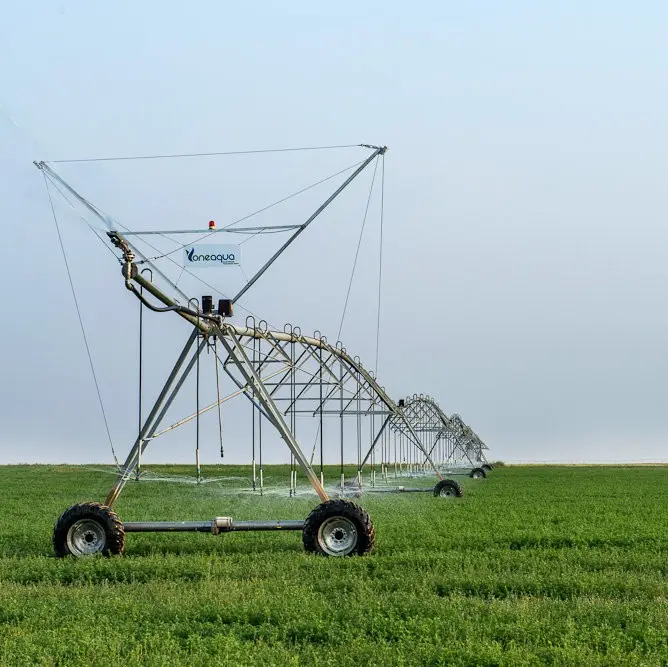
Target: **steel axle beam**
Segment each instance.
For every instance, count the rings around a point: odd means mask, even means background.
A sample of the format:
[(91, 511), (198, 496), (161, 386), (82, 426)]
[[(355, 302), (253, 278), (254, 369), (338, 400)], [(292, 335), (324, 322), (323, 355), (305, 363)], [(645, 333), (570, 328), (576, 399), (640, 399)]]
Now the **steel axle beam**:
[(127, 522), (123, 524), (125, 532), (199, 532), (217, 534), (231, 532), (302, 530), (305, 522), (301, 520), (242, 521), (235, 521), (230, 517), (217, 517), (209, 521), (164, 521), (142, 522)]

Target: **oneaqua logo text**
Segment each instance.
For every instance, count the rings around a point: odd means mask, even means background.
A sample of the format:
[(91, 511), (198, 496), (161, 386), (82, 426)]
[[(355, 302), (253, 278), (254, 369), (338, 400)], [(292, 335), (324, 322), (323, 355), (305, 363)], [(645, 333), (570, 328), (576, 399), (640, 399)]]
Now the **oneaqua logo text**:
[(184, 264), (190, 266), (215, 266), (235, 264), (239, 264), (239, 246), (203, 245), (185, 248), (185, 259)]

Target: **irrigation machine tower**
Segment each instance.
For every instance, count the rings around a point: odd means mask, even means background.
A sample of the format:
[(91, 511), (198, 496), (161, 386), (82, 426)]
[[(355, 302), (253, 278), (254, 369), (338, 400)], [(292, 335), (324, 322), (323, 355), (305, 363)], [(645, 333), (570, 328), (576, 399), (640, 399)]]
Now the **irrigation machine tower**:
[[(385, 456), (388, 434), (397, 433), (420, 457), (420, 471), (437, 476), (436, 495), (462, 495), (451, 491), (453, 480), (444, 480), (442, 472), (455, 451), (464, 452), (467, 459), (483, 460), (484, 445), (460, 419), (448, 418), (431, 398), (416, 397), (394, 402), (371, 372), (339, 342), (332, 344), (320, 332), (305, 336), (298, 327), (286, 325), (283, 330), (271, 330), (266, 322), (248, 318), (242, 326), (231, 321), (234, 305), (359, 174), (385, 154), (387, 147), (362, 145), (371, 152), (302, 224), (279, 227), (290, 236), (233, 298), (213, 299), (212, 295), (194, 299), (184, 292), (139, 248), (138, 238), (142, 235), (175, 233), (168, 230), (128, 231), (70, 186), (48, 162), (36, 162), (50, 194), (50, 185), (83, 209), (105, 228), (99, 238), (113, 251), (120, 264), (124, 287), (141, 302), (141, 307), (157, 313), (177, 315), (186, 325), (186, 340), (139, 431), (104, 501), (77, 504), (64, 511), (54, 527), (53, 542), (56, 555), (122, 554), (127, 532), (207, 532), (215, 535), (235, 531), (300, 530), (305, 550), (327, 556), (362, 555), (373, 550), (375, 529), (366, 510), (346, 496), (351, 484), (361, 488), (363, 465), (380, 460), (383, 480), (388, 480), (389, 458)], [(220, 414), (220, 405), (238, 396), (245, 396), (252, 405), (254, 439), (256, 418), (272, 426), (288, 448), (293, 464), (290, 476), (290, 493), (296, 492), (298, 467), (321, 501), (304, 520), (240, 521), (224, 515), (201, 521), (165, 521), (121, 522), (113, 507), (129, 481), (139, 475), (145, 450), (155, 439), (181, 425), (199, 419), (210, 410)], [(219, 373), (232, 383), (233, 391), (203, 406), (198, 403), (195, 413), (166, 426), (165, 417), (188, 377), (198, 372), (203, 351), (214, 360), (217, 385)], [(346, 481), (343, 468), (334, 490), (328, 493), (323, 473), (324, 419), (331, 417), (340, 420), (340, 445), (343, 458), (344, 422), (352, 423), (357, 438), (358, 458), (357, 478)], [(306, 456), (296, 434), (296, 419), (307, 414), (320, 422), (312, 456)], [(253, 454), (253, 488), (264, 486), (262, 463), (257, 465)], [(263, 227), (236, 227), (234, 231), (263, 232)], [(177, 230), (182, 234), (203, 234), (201, 230)], [(318, 472), (316, 450), (320, 450), (320, 468)], [(370, 483), (376, 487), (375, 468)], [(209, 229), (207, 236), (224, 230)], [(200, 477), (198, 442), (197, 473)]]

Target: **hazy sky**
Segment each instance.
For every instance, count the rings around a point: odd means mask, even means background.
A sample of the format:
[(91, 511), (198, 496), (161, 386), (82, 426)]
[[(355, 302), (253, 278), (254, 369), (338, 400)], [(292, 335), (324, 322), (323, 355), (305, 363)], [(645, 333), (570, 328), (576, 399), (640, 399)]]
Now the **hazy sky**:
[[(380, 379), (395, 398), (416, 392), (431, 393), (449, 413), (458, 411), (489, 444), (493, 459), (548, 461), (668, 460), (667, 168), (668, 164), (668, 4), (659, 1), (332, 3), (21, 2), (6, 0), (0, 23), (0, 198), (4, 247), (2, 273), (6, 294), (2, 331), (0, 462), (111, 461), (43, 181), (31, 160), (361, 143), (387, 144), (386, 166)], [(109, 213), (134, 228), (204, 227), (210, 218), (228, 221), (363, 159), (363, 149), (189, 161), (62, 165), (61, 174)], [(311, 227), (242, 305), (280, 327), (286, 320), (336, 337), (371, 178), (369, 171), (323, 219)], [(117, 448), (124, 455), (136, 426), (137, 303), (125, 290), (114, 260), (61, 201), (58, 212)], [(374, 367), (379, 201), (375, 190), (342, 337), (348, 349)], [(147, 393), (155, 392), (188, 329), (174, 316), (148, 318)], [(229, 462), (248, 460), (248, 404), (227, 409)], [(301, 222), (333, 187), (333, 181), (264, 218), (262, 222)], [(156, 460), (191, 460), (191, 431), (152, 452)], [(245, 245), (244, 268), (249, 275), (273, 247), (262, 241)], [(216, 461), (216, 443), (205, 443), (205, 460)], [(242, 279), (232, 270), (231, 287)]]

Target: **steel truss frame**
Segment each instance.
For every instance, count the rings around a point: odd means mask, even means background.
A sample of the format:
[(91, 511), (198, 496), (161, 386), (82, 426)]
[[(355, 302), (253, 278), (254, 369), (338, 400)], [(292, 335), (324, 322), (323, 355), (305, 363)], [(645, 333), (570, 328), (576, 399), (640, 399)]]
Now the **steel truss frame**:
[[(112, 507), (126, 484), (134, 475), (144, 452), (152, 440), (216, 407), (223, 402), (242, 394), (250, 400), (254, 407), (277, 431), (321, 500), (328, 500), (322, 473), (317, 475), (296, 438), (295, 419), (298, 414), (307, 414), (315, 418), (338, 417), (340, 421), (340, 447), (344, 444), (344, 419), (351, 418), (357, 422), (358, 449), (361, 453), (362, 422), (366, 419), (372, 444), (358, 468), (358, 483), (364, 465), (376, 448), (388, 426), (400, 430), (405, 440), (423, 456), (423, 468), (430, 468), (438, 478), (442, 476), (429, 450), (416, 430), (410, 415), (388, 395), (358, 357), (352, 357), (340, 343), (332, 346), (323, 335), (304, 336), (299, 328), (286, 325), (283, 331), (270, 331), (264, 322), (256, 323), (249, 317), (244, 327), (229, 323), (220, 318), (176, 311), (193, 325), (193, 329), (140, 431), (105, 501), (106, 506)], [(158, 430), (171, 404), (206, 347), (214, 347), (216, 341), (221, 343), (227, 355), (215, 354), (215, 361), (239, 389), (161, 431)], [(178, 305), (142, 275), (130, 268), (131, 280), (170, 309)], [(116, 234), (112, 237), (121, 248), (124, 244), (123, 236)], [(291, 479), (291, 491), (296, 491), (296, 473)], [(340, 481), (342, 490), (345, 480), (342, 473)]]

